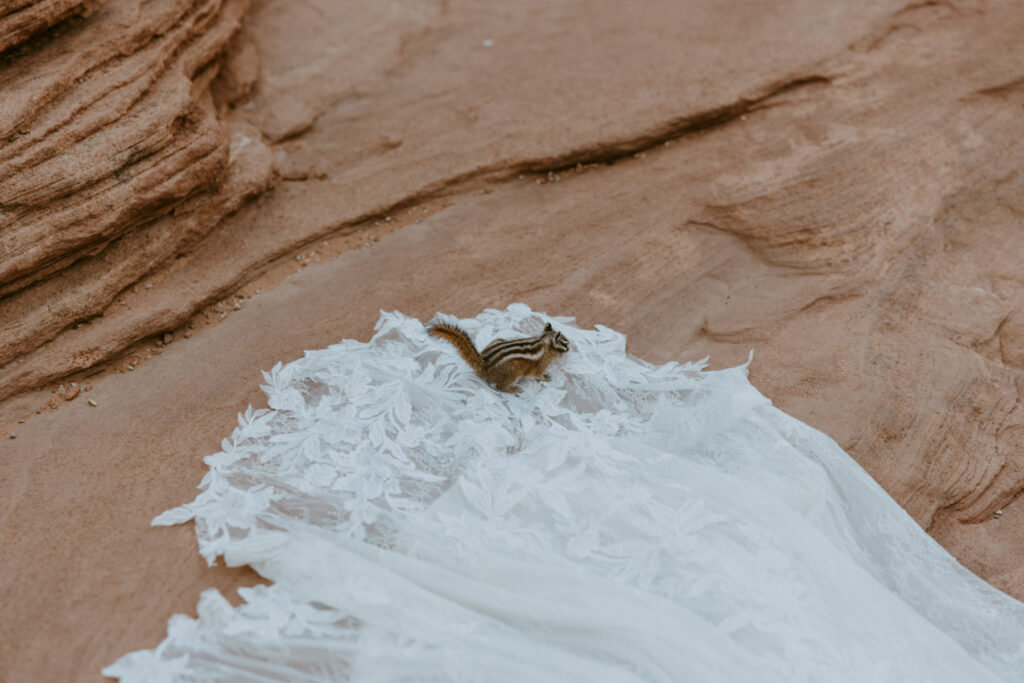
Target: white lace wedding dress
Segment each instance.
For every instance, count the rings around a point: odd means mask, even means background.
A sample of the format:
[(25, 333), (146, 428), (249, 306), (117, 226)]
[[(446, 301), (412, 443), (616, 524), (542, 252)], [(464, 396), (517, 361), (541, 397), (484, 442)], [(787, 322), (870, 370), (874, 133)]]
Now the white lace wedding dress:
[(532, 336), (549, 320), (570, 339), (572, 350), (552, 368), (550, 383), (523, 380), (521, 396), (495, 392), (474, 375), (449, 344), (428, 335), (419, 320), (384, 313), (369, 344), (346, 340), (266, 373), (270, 410), (247, 410), (222, 452), (205, 459), (210, 468), (196, 501), (158, 516), (157, 526), (195, 520), (201, 553), (209, 560), (251, 565), (274, 585), (241, 590), (245, 603), (235, 609), (214, 589), (200, 595), (197, 620), (176, 615), (157, 649), (128, 654), (103, 672), (126, 681), (718, 681), (1024, 681), (1024, 605), (993, 589), (958, 565), (830, 438), (778, 411), (748, 383), (745, 367), (706, 373), (700, 364), (654, 366), (625, 355), (625, 336), (605, 327), (588, 331), (517, 305), (460, 322), (481, 346), (497, 337)]

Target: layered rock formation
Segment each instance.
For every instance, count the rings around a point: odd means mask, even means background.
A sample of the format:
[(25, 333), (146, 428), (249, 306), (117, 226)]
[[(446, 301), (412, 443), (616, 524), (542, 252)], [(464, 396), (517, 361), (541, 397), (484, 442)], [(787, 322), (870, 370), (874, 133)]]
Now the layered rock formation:
[(23, 44), (41, 32), (74, 16), (86, 16), (101, 0), (43, 0), (36, 2), (29, 0), (10, 0), (0, 11), (0, 53)]
[[(81, 3), (36, 3), (4, 18), (11, 21), (30, 13), (41, 17), (5, 34), (28, 42), (14, 47), (0, 69), (0, 87), (5, 95), (0, 111), (0, 261), (0, 366), (35, 355), (52, 367), (24, 375), (8, 371), (1, 393), (7, 395), (100, 361), (153, 330), (139, 327), (127, 336), (93, 350), (83, 343), (46, 345), (76, 324), (102, 315), (122, 290), (172, 259), (190, 251), (223, 216), (266, 187), (271, 175), (270, 157), (257, 132), (243, 124), (226, 121), (219, 116), (209, 89), (221, 55), (247, 7), (247, 0), (137, 2), (111, 0), (86, 17), (61, 21), (66, 14), (83, 10)], [(51, 33), (30, 33), (27, 28), (46, 29)]]
[[(4, 110), (2, 131), (25, 133), (5, 154), (3, 263), (0, 279), (0, 398), (105, 361), (139, 339), (174, 328), (200, 307), (228, 294), (264, 265), (303, 243), (426, 198), (458, 191), (469, 184), (613, 158), (734, 117), (789, 87), (821, 79), (812, 66), (873, 28), (897, 2), (867, 12), (844, 6), (821, 22), (801, 1), (770, 10), (751, 2), (737, 25), (734, 10), (703, 2), (684, 9), (671, 2), (653, 3), (640, 14), (611, 3), (589, 9), (523, 4), (514, 11), (408, 3), (351, 6), (342, 2), (260, 3), (227, 60), (227, 77), (212, 90), (227, 97), (219, 119), (206, 87), (217, 69), (211, 62), (235, 26), (244, 2), (109, 3), (53, 41), (10, 62), (0, 83), (19, 105)], [(246, 196), (267, 186), (271, 174), (262, 140), (272, 143), (281, 178), (293, 182), (277, 192), (295, 219), (282, 225), (273, 211), (253, 211), (218, 228), (198, 253), (191, 248)], [(241, 187), (217, 192), (227, 165), (229, 136), (256, 158), (240, 164)], [(117, 296), (144, 277), (153, 288), (133, 310), (117, 308)], [(788, 51), (775, 51), (777, 37), (787, 32), (811, 35)], [(222, 111), (248, 91), (246, 80), (258, 76), (251, 98), (233, 111)], [(182, 207), (177, 203), (202, 189), (218, 198)], [(726, 55), (721, 48), (742, 39), (747, 49)], [(249, 122), (263, 135), (246, 134)], [(131, 53), (109, 64), (112, 54)]]
[[(243, 579), (179, 566), (195, 549), (188, 534), (144, 527), (162, 508), (186, 500), (237, 411), (257, 398), (258, 369), (345, 337), (366, 337), (380, 307), (426, 318), (439, 309), (464, 316), (514, 301), (627, 331), (633, 353), (656, 362), (710, 356), (717, 366), (744, 361), (753, 347), (752, 381), (781, 408), (831, 435), (961, 561), (1000, 588), (1024, 597), (1018, 549), (1024, 540), (1024, 283), (1018, 258), (1024, 251), (1024, 71), (1024, 9), (1010, 0), (916, 3), (791, 0), (779, 3), (649, 2), (641, 10), (618, 3), (373, 3), (256, 1), (228, 44), (243, 7), (236, 3), (108, 3), (81, 19), (73, 17), (5, 54), (2, 101), (0, 282), (0, 394), (7, 397), (110, 359), (134, 342), (183, 324), (200, 306), (237, 292), (265, 269), (348, 237), (372, 245), (294, 275), (213, 330), (205, 330), (131, 374), (96, 380), (97, 409), (77, 402), (17, 426), (0, 478), (17, 482), (5, 527), (20, 534), (2, 574), (69, 586), (61, 600), (91, 605), (57, 630), (70, 639), (112, 612), (101, 592), (78, 591), (60, 568), (68, 556), (86, 573), (133, 560), (129, 548), (145, 548), (145, 573), (178, 566), (167, 582), (183, 597), (162, 597), (142, 635), (118, 632), (94, 669), (129, 648), (155, 645), (171, 612), (192, 610), (195, 592), (215, 579), (223, 586)], [(31, 542), (67, 510), (38, 492), (58, 488), (80, 508), (114, 506), (122, 536), (88, 544), (69, 539), (42, 575), (31, 561)], [(117, 575), (119, 613), (150, 608), (138, 578)], [(38, 405), (28, 393), (0, 405), (0, 423), (8, 430)], [(84, 438), (96, 474), (53, 455), (81, 451)], [(42, 630), (27, 661), (43, 661)], [(27, 616), (47, 608), (44, 601), (22, 609)], [(85, 519), (73, 535), (89, 538)]]

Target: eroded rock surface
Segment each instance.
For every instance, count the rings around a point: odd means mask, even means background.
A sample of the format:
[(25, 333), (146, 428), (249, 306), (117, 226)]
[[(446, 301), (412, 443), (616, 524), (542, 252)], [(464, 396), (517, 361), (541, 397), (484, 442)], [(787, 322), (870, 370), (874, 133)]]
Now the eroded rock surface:
[(8, 0), (0, 10), (0, 53), (24, 44), (32, 38), (49, 28), (75, 16), (85, 16), (103, 0)]
[[(715, 2), (653, 2), (641, 13), (614, 2), (561, 5), (529, 1), (504, 9), (456, 3), (257, 2), (225, 61), (225, 77), (212, 87), (224, 106), (223, 119), (251, 124), (262, 133), (251, 144), (271, 146), (281, 184), (261, 207), (251, 207), (218, 226), (221, 217), (241, 203), (234, 194), (225, 209), (190, 222), (191, 229), (168, 228), (114, 253), (118, 237), (148, 228), (190, 194), (211, 190), (227, 166), (228, 132), (207, 93), (213, 67), (198, 71), (223, 45), (243, 8), (243, 2), (166, 3), (164, 8), (112, 1), (45, 51), (9, 63), (9, 85), (0, 84), (23, 106), (3, 111), (3, 130), (24, 130), (0, 171), (12, 174), (0, 202), (5, 206), (0, 250), (0, 365), (0, 398), (108, 360), (134, 341), (179, 325), (200, 307), (227, 295), (261, 268), (299, 245), (424, 199), (457, 192), (468, 185), (614, 158), (737, 116), (793, 86), (824, 81), (816, 66), (839, 48), (872, 31), (898, 3), (883, 1), (869, 10), (845, 1), (827, 13), (814, 13), (809, 0), (791, 0), (768, 9), (756, 1), (728, 9)], [(129, 42), (135, 51), (116, 68), (135, 79), (112, 91), (109, 78), (96, 76), (69, 93), (40, 115), (32, 102), (74, 80)], [(128, 310), (116, 305), (118, 294), (144, 277), (153, 287), (142, 305)], [(85, 271), (99, 259), (119, 272), (99, 280)], [(37, 293), (29, 286), (55, 273), (59, 282)], [(787, 51), (777, 50), (780, 35), (800, 36)], [(59, 305), (48, 305), (52, 289), (60, 289)], [(87, 129), (93, 135), (74, 144), (71, 139)], [(99, 41), (114, 27), (124, 33)], [(193, 248), (209, 232), (202, 250)]]
[[(74, 324), (103, 314), (122, 290), (174, 257), (188, 252), (225, 214), (238, 208), (244, 198), (266, 189), (270, 176), (270, 157), (255, 129), (219, 118), (209, 87), (217, 71), (217, 58), (238, 28), (248, 0), (157, 1), (109, 0), (87, 17), (58, 22), (64, 17), (54, 6), (52, 35), (38, 35), (0, 64), (0, 139), (5, 140), (0, 150), (0, 365), (47, 355), (47, 351), (32, 354)], [(8, 395), (33, 385), (9, 376), (1, 393)], [(79, 346), (77, 366), (86, 367), (95, 361)], [(41, 382), (61, 374), (56, 368), (33, 377)], [(37, 3), (6, 18), (32, 11), (48, 3)], [(120, 349), (114, 344), (97, 358)]]
[[(165, 59), (168, 89), (141, 117), (176, 111), (195, 124), (153, 143), (170, 158), (208, 148), (178, 179), (150, 192), (133, 170), (123, 180), (139, 190), (120, 195), (116, 168), (156, 162), (100, 146), (102, 127), (84, 137), (96, 179), (89, 182), (68, 147), (47, 140), (108, 110), (0, 104), (4, 122), (66, 113), (59, 127), (31, 125), (0, 153), (15, 182), (0, 189), (24, 198), (0, 236), (12, 256), (0, 288), (0, 394), (8, 396), (105, 361), (140, 339), (181, 325), (195, 311), (324, 238), (360, 232), (391, 219), (404, 226), (375, 243), (294, 275), (219, 326), (181, 342), (135, 372), (96, 381), (97, 409), (77, 401), (22, 425), (0, 459), (0, 479), (15, 482), (2, 528), (13, 531), (0, 575), (64, 586), (59, 600), (90, 605), (55, 628), (71, 641), (103, 619), (159, 604), (140, 632), (119, 631), (95, 653), (95, 671), (125, 650), (157, 643), (171, 611), (191, 611), (198, 589), (245, 579), (179, 567), (195, 550), (189, 533), (149, 531), (148, 518), (184, 498), (245, 402), (257, 399), (258, 370), (345, 337), (367, 337), (380, 307), (426, 318), (439, 310), (466, 316), (514, 301), (628, 332), (631, 352), (653, 361), (692, 360), (709, 354), (717, 367), (742, 362), (753, 348), (752, 380), (777, 406), (831, 435), (963, 563), (1000, 588), (1024, 598), (1019, 552), (1024, 535), (1024, 285), (1019, 256), (1024, 253), (1024, 8), (1011, 0), (912, 3), (793, 0), (779, 3), (649, 2), (641, 12), (620, 3), (379, 3), (255, 1), (230, 47), (224, 48), (242, 5), (206, 3), (206, 29)], [(112, 608), (100, 592), (76, 588), (65, 565), (71, 556), (87, 572), (130, 563), (136, 547), (145, 547), (144, 573), (176, 565), (171, 582), (183, 597), (147, 597), (137, 576), (112, 576), (123, 595)], [(85, 509), (110, 506), (125, 537), (89, 546), (89, 519), (72, 518), (69, 534), (41, 573), (30, 552), (48, 517), (65, 519), (68, 500)], [(123, 11), (125, 32), (157, 18), (110, 0), (59, 38)], [(47, 48), (44, 40), (6, 63), (0, 82), (10, 83)], [(102, 476), (72, 468), (42, 444), (64, 453), (83, 449)], [(29, 630), (23, 662), (44, 662), (44, 629)], [(90, 210), (115, 195), (133, 204), (116, 219)], [(52, 604), (6, 600), (28, 622)], [(69, 62), (102, 52), (102, 41), (61, 56)], [(26, 401), (0, 404), (0, 422), (11, 422)], [(66, 228), (49, 231), (37, 218), (52, 209)], [(68, 493), (61, 501), (38, 493), (56, 488)], [(199, 18), (178, 2), (173, 16)], [(97, 203), (72, 202), (70, 191)]]

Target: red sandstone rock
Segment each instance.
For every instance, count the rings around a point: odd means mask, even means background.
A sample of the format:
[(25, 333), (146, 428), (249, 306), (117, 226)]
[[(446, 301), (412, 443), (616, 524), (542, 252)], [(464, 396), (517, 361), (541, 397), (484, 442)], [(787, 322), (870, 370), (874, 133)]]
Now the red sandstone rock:
[[(225, 117), (252, 122), (274, 144), (276, 165), (285, 183), (266, 211), (254, 208), (217, 227), (222, 215), (209, 216), (197, 230), (211, 232), (204, 248), (162, 268), (167, 254), (129, 266), (113, 239), (135, 232), (220, 176), (225, 164), (226, 135), (204, 96), (205, 71), (193, 85), (188, 79), (225, 38), (239, 9), (228, 2), (218, 14), (213, 3), (164, 5), (162, 13), (151, 7), (133, 23), (130, 2), (109, 2), (77, 32), (61, 42), (59, 59), (47, 54), (11, 63), (7, 78), (22, 84), (24, 103), (78, 76), (83, 64), (104, 63), (112, 46), (133, 41), (140, 46), (129, 59), (135, 79), (124, 88), (140, 90), (159, 77), (169, 85), (144, 91), (155, 104), (138, 117), (124, 114), (131, 101), (113, 92), (50, 135), (22, 109), (0, 115), (25, 127), (39, 165), (23, 168), (1, 194), (32, 202), (0, 216), (0, 225), (11, 226), (0, 238), (0, 296), (14, 293), (53, 273), (74, 279), (74, 263), (88, 257), (119, 265), (98, 292), (95, 275), (78, 276), (95, 284), (64, 296), (62, 306), (45, 306), (49, 292), (0, 301), (0, 385), (1, 398), (111, 358), (129, 344), (181, 322), (199, 308), (231, 292), (255, 272), (300, 244), (411, 202), (456, 191), (468, 184), (619, 156), (727, 119), (796, 84), (821, 82), (817, 64), (886, 20), (887, 2), (866, 12), (856, 3), (839, 3), (835, 12), (814, 15), (805, 0), (770, 8), (751, 2), (738, 25), (733, 10), (714, 3), (695, 3), (683, 11), (676, 2), (661, 0), (640, 13), (613, 2), (556, 8), (545, 2), (517, 3), (515, 10), (446, 5), (395, 10), (384, 4), (260, 3), (227, 56), (225, 75), (215, 86)], [(158, 301), (151, 295), (144, 311), (125, 312), (111, 306), (119, 291), (149, 272), (165, 280)], [(116, 131), (153, 131), (142, 143), (165, 151), (133, 162), (124, 155), (137, 153)], [(64, 128), (84, 129), (91, 117), (102, 119), (88, 145), (69, 147)], [(176, 56), (166, 50), (200, 29), (206, 33)], [(186, 114), (197, 123), (176, 133), (165, 124)], [(786, 52), (775, 50), (779, 34), (801, 35)], [(107, 42), (94, 40), (96, 31), (110, 32), (110, 26), (125, 26)], [(90, 203), (69, 190), (91, 182)], [(65, 115), (78, 100), (74, 89), (62, 99)], [(49, 80), (26, 79), (45, 66)], [(82, 163), (88, 148), (101, 166)], [(91, 317), (88, 331), (68, 327)], [(727, 49), (742, 34), (745, 50)], [(145, 43), (156, 29), (167, 33)]]
[[(85, 20), (0, 67), (0, 88), (5, 92), (0, 115), (0, 195), (0, 365), (36, 349), (73, 323), (100, 314), (121, 290), (168, 259), (190, 248), (245, 196), (266, 188), (265, 178), (239, 196), (224, 197), (223, 187), (232, 187), (230, 177), (252, 172), (229, 170), (229, 131), (216, 115), (208, 84), (216, 72), (215, 59), (235, 30), (248, 2), (246, 0), (148, 3), (143, 13), (137, 2), (111, 1)], [(165, 224), (183, 214), (192, 214), (203, 205), (202, 219), (192, 216), (169, 228)], [(4, 394), (26, 387), (8, 383)]]
[[(1024, 281), (1020, 274), (1023, 203), (1024, 10), (1009, 0), (934, 3), (789, 1), (784, 3), (650, 2), (640, 10), (620, 3), (381, 4), (256, 2), (215, 81), (201, 58), (224, 48), (232, 4), (210, 5), (203, 38), (162, 61), (141, 56), (160, 28), (181, 38), (188, 3), (164, 4), (164, 14), (139, 16), (112, 0), (60, 40), (70, 41), (102, 18), (111, 40), (85, 41), (72, 53), (40, 45), (0, 69), (0, 88), (24, 95), (0, 100), (0, 128), (28, 131), (0, 149), (5, 191), (30, 199), (18, 217), (67, 216), (67, 240), (35, 219), (4, 223), (0, 324), (0, 395), (9, 396), (104, 361), (147, 335), (164, 333), (302, 245), (351, 232), (392, 214), (404, 227), (374, 244), (293, 274), (282, 286), (255, 297), (215, 328), (187, 334), (133, 372), (96, 379), (93, 397), (28, 420), (0, 456), (0, 479), (10, 484), (0, 571), (17, 589), (0, 596), (19, 626), (19, 652), (0, 651), (0, 675), (62, 679), (101, 668), (126, 650), (156, 645), (172, 612), (192, 610), (199, 589), (251, 580), (253, 575), (201, 569), (190, 528), (151, 530), (150, 517), (190, 497), (211, 453), (248, 401), (258, 401), (258, 370), (345, 337), (367, 338), (380, 307), (428, 318), (438, 309), (465, 316), (513, 301), (626, 331), (632, 352), (655, 362), (710, 355), (718, 367), (743, 361), (753, 347), (752, 381), (779, 407), (833, 436), (926, 528), (969, 567), (1013, 595), (1024, 596), (1018, 549), (1024, 538)], [(137, 132), (178, 112), (196, 116), (196, 129), (162, 136), (153, 146), (195, 156), (168, 191), (126, 193), (131, 208), (93, 222), (86, 206), (56, 192), (96, 186), (100, 203), (118, 189), (106, 128)], [(85, 83), (60, 97), (76, 67), (100, 62), (118, 40), (129, 46), (136, 90), (167, 87), (136, 120), (128, 98), (85, 107)], [(25, 418), (50, 396), (25, 393), (0, 403), (0, 426)], [(96, 180), (73, 162), (93, 153)], [(61, 127), (42, 126), (52, 110), (65, 112)], [(70, 127), (88, 133), (74, 152)], [(52, 640), (73, 645), (54, 658)]]
[(72, 17), (87, 15), (94, 7), (100, 4), (102, 0), (20, 0), (8, 0), (0, 10), (0, 53), (22, 44), (46, 30)]

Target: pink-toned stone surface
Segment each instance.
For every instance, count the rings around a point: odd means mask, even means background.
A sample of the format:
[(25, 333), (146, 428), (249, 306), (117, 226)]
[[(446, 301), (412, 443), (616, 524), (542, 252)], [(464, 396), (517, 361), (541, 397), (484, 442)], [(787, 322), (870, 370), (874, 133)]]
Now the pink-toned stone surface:
[[(639, 9), (619, 3), (346, 3), (254, 2), (212, 83), (198, 74), (191, 88), (236, 158), (253, 157), (198, 180), (182, 213), (139, 224), (91, 256), (0, 298), (0, 350), (19, 323), (2, 315), (17, 297), (39, 292), (37, 306), (19, 309), (47, 334), (30, 334), (0, 372), (0, 427), (0, 476), (8, 492), (0, 519), (5, 617), (0, 623), (0, 673), (12, 679), (89, 680), (122, 652), (159, 643), (172, 612), (192, 612), (200, 589), (255, 581), (254, 574), (201, 567), (190, 528), (150, 529), (147, 522), (163, 509), (190, 498), (204, 470), (201, 457), (216, 450), (247, 402), (259, 402), (259, 370), (344, 337), (367, 339), (381, 307), (427, 318), (439, 309), (462, 316), (515, 301), (627, 332), (631, 352), (655, 362), (711, 356), (716, 367), (740, 362), (755, 349), (751, 381), (779, 407), (833, 436), (931, 533), (972, 570), (1011, 594), (1023, 597), (1024, 449), (1024, 279), (1019, 262), (1024, 251), (1024, 9), (1017, 2), (648, 2)], [(156, 356), (132, 372), (100, 374), (74, 400), (33, 415), (61, 377), (111, 358), (137, 340), (175, 329), (171, 346), (142, 345)], [(63, 292), (96, 290), (102, 317), (76, 328), (75, 298), (48, 317)], [(197, 307), (238, 292), (220, 324), (182, 336)], [(153, 247), (146, 234), (188, 245), (169, 259), (139, 257)], [(364, 237), (367, 245), (329, 259), (331, 245)], [(76, 272), (75, 289), (58, 284)]]

